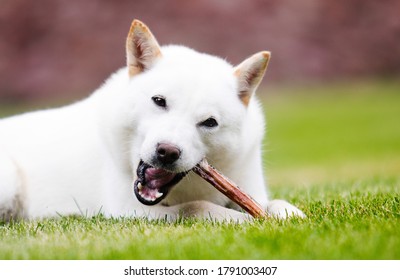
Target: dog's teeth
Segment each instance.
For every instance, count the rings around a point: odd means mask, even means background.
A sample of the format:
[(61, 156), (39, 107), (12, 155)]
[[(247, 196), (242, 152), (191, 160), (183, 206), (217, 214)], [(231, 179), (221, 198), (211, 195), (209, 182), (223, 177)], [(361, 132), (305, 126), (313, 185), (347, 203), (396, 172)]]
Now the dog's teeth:
[(139, 190), (139, 195), (140, 195), (145, 199), (149, 201), (155, 201), (156, 198), (148, 196), (149, 195), (145, 194)]
[(157, 199), (161, 197), (163, 194), (164, 193), (157, 192), (156, 197)]
[(144, 186), (139, 182), (137, 184), (138, 194), (143, 198), (149, 201), (155, 202), (154, 201), (159, 198), (163, 195), (163, 193), (157, 192), (155, 195), (155, 196), (144, 193), (143, 190)]

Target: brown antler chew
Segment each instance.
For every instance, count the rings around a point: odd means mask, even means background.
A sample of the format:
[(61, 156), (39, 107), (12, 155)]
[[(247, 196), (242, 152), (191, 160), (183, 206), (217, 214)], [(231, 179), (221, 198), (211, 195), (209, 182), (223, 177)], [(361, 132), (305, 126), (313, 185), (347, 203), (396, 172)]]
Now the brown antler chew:
[(241, 190), (238, 186), (229, 179), (223, 175), (213, 167), (204, 159), (192, 169), (193, 171), (204, 179), (208, 182), (218, 190), (240, 206), (242, 208), (252, 216), (255, 218), (267, 217), (267, 215), (262, 207), (256, 202), (248, 195)]

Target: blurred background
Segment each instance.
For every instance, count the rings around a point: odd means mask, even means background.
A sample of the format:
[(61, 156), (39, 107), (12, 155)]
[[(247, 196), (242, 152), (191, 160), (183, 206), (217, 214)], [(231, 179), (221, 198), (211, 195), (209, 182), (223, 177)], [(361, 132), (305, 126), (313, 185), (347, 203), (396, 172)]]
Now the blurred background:
[(394, 0), (377, 1), (371, 0), (285, 0), (281, 1), (273, 0), (196, 0), (192, 1), (176, 0), (159, 1), (129, 0), (110, 1), (102, 0), (79, 1), (75, 0), (0, 0), (0, 100), (25, 99), (74, 95), (85, 95), (100, 84), (112, 72), (125, 64), (124, 45), (126, 36), (133, 17), (142, 20), (149, 26), (161, 44), (184, 44), (201, 51), (221, 56), (235, 64), (251, 54), (261, 50), (271, 50), (273, 55), (266, 82), (310, 82), (371, 77), (400, 77), (400, 1)]
[(100, 0), (79, 1), (75, 0), (0, 0), (0, 117), (21, 112), (40, 100), (40, 104), (56, 104), (85, 97), (98, 87), (113, 71), (125, 65), (125, 41), (132, 19), (140, 19), (148, 25), (161, 44), (185, 44), (200, 51), (222, 56), (235, 65), (258, 50), (272, 51), (272, 59), (259, 95), (265, 103), (269, 127), (265, 144), (267, 156), (266, 164), (277, 181), (290, 178), (306, 182), (315, 178), (324, 178), (356, 170), (353, 176), (381, 174), (400, 174), (400, 1), (396, 0), (300, 0), (217, 0), (167, 0), (163, 1), (127, 0), (112, 1)]

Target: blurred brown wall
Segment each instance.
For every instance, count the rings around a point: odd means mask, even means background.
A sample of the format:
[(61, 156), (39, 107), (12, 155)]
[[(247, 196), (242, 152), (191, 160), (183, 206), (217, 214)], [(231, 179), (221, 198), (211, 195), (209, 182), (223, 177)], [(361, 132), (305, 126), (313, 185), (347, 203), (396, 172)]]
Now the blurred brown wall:
[(285, 0), (281, 1), (263, 0), (246, 1), (242, 0), (197, 0), (193, 1), (177, 0), (160, 1), (130, 0), (109, 1), (103, 0), (0, 0), (0, 100), (39, 97), (75, 95), (85, 95), (94, 89), (112, 72), (125, 64), (124, 41), (132, 19), (137, 17), (149, 26), (161, 44), (184, 44), (201, 51), (218, 55), (235, 64), (254, 52), (266, 49), (272, 51), (272, 58), (266, 82), (320, 81), (375, 76), (383, 77), (400, 75), (400, 0), (377, 1), (373, 0)]

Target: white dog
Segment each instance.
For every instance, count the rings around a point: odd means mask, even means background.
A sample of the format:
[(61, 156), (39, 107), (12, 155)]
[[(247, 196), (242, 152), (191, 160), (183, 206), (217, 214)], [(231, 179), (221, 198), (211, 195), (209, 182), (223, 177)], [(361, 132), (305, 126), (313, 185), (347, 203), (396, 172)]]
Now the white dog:
[(271, 53), (265, 51), (255, 54), (234, 68), (224, 60), (180, 46), (160, 47), (149, 29), (141, 21), (134, 20), (126, 41), (127, 66), (114, 74), (96, 91), (88, 98), (75, 104), (61, 108), (35, 112), (0, 120), (0, 219), (25, 218), (30, 219), (72, 214), (93, 215), (100, 213), (115, 217), (124, 216), (174, 220), (179, 217), (191, 217), (241, 221), (249, 217), (227, 198), (190, 170), (205, 157), (214, 166), (240, 186), (272, 215), (282, 218), (293, 215), (304, 216), (301, 211), (287, 202), (280, 200), (269, 201), (262, 170), (261, 145), (264, 128), (264, 116), (259, 104), (253, 95), (266, 70)]

